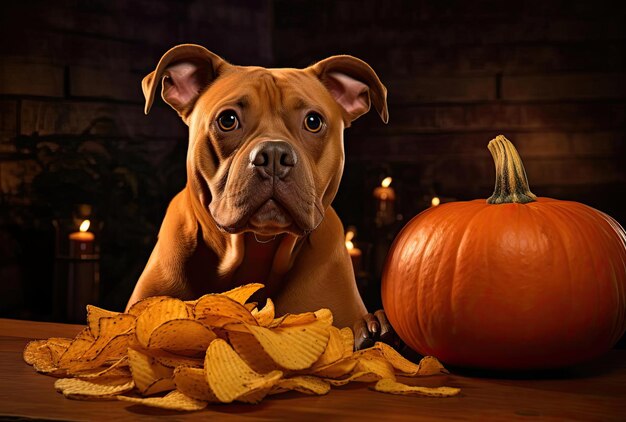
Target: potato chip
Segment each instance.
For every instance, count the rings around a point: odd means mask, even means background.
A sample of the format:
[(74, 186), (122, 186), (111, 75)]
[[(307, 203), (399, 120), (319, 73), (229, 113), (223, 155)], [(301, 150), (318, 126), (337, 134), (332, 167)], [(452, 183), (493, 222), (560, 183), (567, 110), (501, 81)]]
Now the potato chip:
[(192, 319), (176, 319), (167, 321), (155, 328), (150, 335), (147, 346), (148, 349), (160, 349), (182, 354), (195, 354), (199, 353), (203, 355), (211, 341), (216, 338), (215, 333), (210, 329), (200, 322)]
[(136, 317), (129, 314), (120, 314), (112, 317), (104, 317), (99, 319), (99, 333), (98, 337), (94, 336), (97, 340), (103, 337), (113, 338), (119, 334), (123, 334), (131, 332), (134, 332)]
[(104, 317), (99, 319), (99, 335), (91, 346), (81, 357), (84, 360), (91, 360), (101, 353), (104, 348), (109, 346), (113, 338), (119, 335), (125, 334), (134, 328), (135, 317), (127, 314), (121, 314), (114, 317)]
[(327, 323), (326, 321), (317, 321), (307, 325), (288, 326), (271, 329), (265, 327), (251, 326), (246, 327), (252, 335), (253, 334), (264, 350), (278, 365), (285, 369), (298, 370), (304, 369), (309, 367), (321, 356), (325, 349), (330, 335)]
[(405, 359), (403, 356), (390, 346), (384, 343), (380, 342), (376, 342), (373, 348), (379, 350), (387, 361), (396, 369), (403, 374), (410, 376), (416, 375), (418, 371), (419, 367), (418, 365)]
[[(375, 381), (381, 379), (389, 379), (394, 380), (396, 379), (393, 366), (385, 359), (381, 356), (373, 356), (363, 355), (357, 359), (357, 364), (354, 369), (354, 373), (363, 373), (363, 376), (354, 379), (355, 381), (366, 382)], [(369, 374), (372, 376), (365, 376), (365, 374)]]
[(275, 309), (274, 304), (272, 300), (268, 298), (266, 304), (262, 309), (255, 313), (252, 314), (257, 321), (258, 325), (267, 327), (273, 322), (275, 315)]
[(97, 383), (73, 378), (64, 378), (56, 381), (54, 386), (56, 390), (62, 393), (67, 398), (82, 400), (115, 400), (115, 396), (132, 390), (134, 386), (132, 379), (125, 382), (113, 385)]
[(61, 356), (66, 352), (72, 340), (66, 339), (50, 338), (46, 343), (51, 355), (53, 365), (58, 366)]
[(313, 313), (318, 321), (323, 322), (328, 326), (332, 326), (332, 325), (334, 321), (332, 313), (330, 309), (324, 308), (322, 308), (318, 310)]
[(245, 385), (252, 390), (237, 398), (237, 401), (244, 402), (242, 403), (256, 404), (262, 401), (272, 390), (283, 375), (281, 371), (275, 371), (264, 375), (264, 379)]
[(256, 302), (249, 302), (242, 305), (253, 315), (255, 315), (258, 311), (257, 307), (258, 303)]
[(342, 335), (339, 329), (333, 326), (328, 327), (329, 333), (329, 339), (324, 351), (317, 361), (312, 365), (312, 369), (326, 366), (339, 360), (344, 356), (344, 344)]
[(328, 383), (333, 386), (342, 386), (347, 384), (351, 382), (357, 382), (368, 383), (375, 382), (381, 379), (377, 374), (370, 372), (366, 372), (363, 371), (359, 372), (354, 372), (350, 375), (346, 377), (337, 379), (323, 379)]
[(255, 371), (259, 373), (264, 374), (280, 368), (268, 354), (264, 351), (262, 346), (254, 336), (247, 331), (243, 332), (230, 331), (228, 335), (228, 340), (239, 356), (243, 358), (250, 367)]
[(78, 360), (71, 361), (67, 366), (68, 372), (82, 372), (92, 370), (108, 363), (113, 363), (126, 355), (129, 339), (132, 334), (119, 334), (110, 340), (107, 344), (96, 350), (95, 356), (91, 353), (87, 355), (94, 347), (95, 344)]
[(77, 374), (74, 374), (75, 377), (89, 380), (90, 379), (103, 380), (101, 379), (115, 378), (126, 377), (130, 378), (132, 377), (128, 363), (128, 356), (124, 356), (110, 366), (102, 370)]
[(420, 360), (419, 366), (417, 370), (416, 375), (424, 376), (431, 375), (444, 374), (448, 374), (449, 372), (435, 357), (431, 356), (426, 356)]
[(176, 319), (182, 319), (189, 318), (191, 314), (186, 304), (180, 300), (172, 298), (165, 298), (149, 305), (137, 318), (135, 331), (138, 342), (145, 348), (147, 348), (150, 336), (155, 328), (168, 321)]
[(139, 398), (123, 396), (117, 396), (118, 401), (119, 400), (147, 406), (171, 410), (192, 411), (203, 410), (207, 406), (207, 402), (196, 400), (187, 396), (179, 391), (175, 390), (163, 397), (143, 398)]
[(37, 343), (30, 348), (29, 353), (29, 360), (31, 360), (33, 368), (38, 372), (51, 375), (56, 374), (64, 375), (64, 371), (59, 371), (58, 366), (54, 364), (52, 354), (45, 340), (43, 344)]
[(78, 334), (71, 343), (68, 348), (59, 359), (59, 367), (65, 367), (73, 361), (78, 359), (84, 355), (87, 350), (92, 346), (95, 341), (93, 337), (89, 328), (87, 327)]
[[(42, 347), (47, 345), (47, 340), (34, 340), (27, 343), (23, 353), (23, 359), (27, 364), (32, 365), (41, 359), (47, 359), (51, 360), (50, 352), (48, 348)], [(42, 357), (43, 354), (46, 357)]]
[(227, 324), (243, 322), (247, 324), (258, 325), (257, 321), (243, 305), (232, 299), (222, 295), (213, 294), (206, 295), (199, 299), (194, 308), (194, 315), (196, 319), (211, 327), (222, 327)]
[(298, 325), (304, 325), (312, 323), (318, 320), (313, 312), (304, 312), (306, 313), (294, 314), (286, 314), (280, 317), (273, 320), (268, 326), (270, 328), (284, 327)]
[(131, 349), (129, 347), (128, 352), (129, 363), (133, 379), (137, 388), (141, 394), (145, 394), (152, 385), (156, 382), (163, 379), (172, 379), (173, 375), (173, 369), (165, 366), (157, 362), (155, 358), (147, 355), (137, 350)]
[(178, 367), (202, 367), (203, 365), (204, 358), (196, 358), (181, 356), (179, 356), (162, 351), (159, 351), (159, 353), (153, 355), (158, 363), (166, 367), (174, 369)]
[(109, 311), (98, 307), (93, 305), (87, 305), (87, 324), (94, 338), (98, 338), (100, 330), (99, 326), (99, 322), (100, 318), (110, 317), (114, 317), (120, 314), (117, 312)]
[(148, 396), (160, 393), (167, 391), (171, 391), (175, 389), (175, 384), (173, 378), (162, 378), (155, 381), (145, 388), (141, 395)]
[(145, 309), (157, 303), (169, 298), (168, 296), (154, 296), (148, 297), (143, 299), (136, 302), (130, 307), (126, 313), (137, 317), (141, 315)]
[(221, 402), (228, 403), (239, 399), (248, 402), (256, 402), (261, 399), (258, 394), (252, 395), (250, 394), (259, 392), (267, 394), (270, 390), (282, 376), (282, 371), (275, 371), (262, 375), (251, 369), (226, 341), (217, 338), (211, 344), (207, 350), (204, 369), (207, 381), (212, 391)]
[(328, 378), (335, 379), (343, 377), (351, 373), (357, 364), (357, 360), (352, 358), (345, 358), (333, 363), (326, 366), (316, 368), (312, 371), (307, 371), (307, 373), (323, 378)]
[(219, 401), (211, 389), (207, 381), (204, 370), (203, 368), (179, 367), (174, 371), (174, 381), (177, 390), (181, 392), (187, 396), (197, 400), (200, 400), (212, 403), (219, 403)]
[(275, 394), (291, 390), (297, 391), (309, 395), (326, 395), (330, 390), (330, 384), (327, 382), (317, 377), (304, 375), (300, 376), (296, 376), (289, 378), (281, 378), (269, 394)]
[(65, 350), (70, 346), (73, 340), (73, 339), (66, 338), (52, 337), (47, 340), (47, 344), (50, 345), (54, 345)]
[(61, 340), (68, 340), (66, 339), (51, 338), (50, 340), (37, 340), (29, 342), (25, 348), (23, 355), (25, 362), (32, 366), (37, 372), (56, 377), (67, 375), (67, 371), (63, 368), (59, 367), (58, 362), (60, 357), (64, 352), (66, 342)]
[(460, 388), (446, 387), (438, 387), (434, 388), (430, 387), (410, 386), (388, 379), (381, 379), (371, 388), (377, 391), (391, 394), (436, 397), (451, 397), (456, 395), (460, 392)]
[(354, 350), (354, 335), (352, 330), (348, 327), (345, 327), (340, 330), (340, 332), (344, 346), (343, 357), (345, 358), (351, 356)]
[(250, 297), (259, 290), (265, 286), (259, 283), (250, 283), (245, 285), (240, 286), (226, 292), (221, 293), (221, 295), (225, 296), (241, 304), (245, 304)]

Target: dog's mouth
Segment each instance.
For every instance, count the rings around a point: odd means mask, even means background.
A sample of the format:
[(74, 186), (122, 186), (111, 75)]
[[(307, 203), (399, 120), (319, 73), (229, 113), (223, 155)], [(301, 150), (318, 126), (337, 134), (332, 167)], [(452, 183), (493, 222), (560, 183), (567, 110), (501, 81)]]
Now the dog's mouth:
[(287, 210), (274, 199), (270, 198), (258, 208), (258, 210), (251, 215), (248, 221), (249, 228), (255, 233), (260, 235), (269, 236), (284, 232), (291, 226), (293, 225), (294, 221), (292, 217)]
[(220, 224), (219, 218), (213, 213), (214, 219), (218, 227), (225, 232), (232, 234), (247, 232), (251, 232), (255, 234), (257, 239), (270, 238), (279, 234), (286, 233), (290, 233), (296, 236), (303, 236), (317, 227), (305, 228), (298, 218), (294, 217), (293, 212), (273, 196), (265, 200), (261, 200), (259, 206), (248, 208), (248, 213), (239, 214), (239, 218), (234, 221), (231, 220), (230, 224)]

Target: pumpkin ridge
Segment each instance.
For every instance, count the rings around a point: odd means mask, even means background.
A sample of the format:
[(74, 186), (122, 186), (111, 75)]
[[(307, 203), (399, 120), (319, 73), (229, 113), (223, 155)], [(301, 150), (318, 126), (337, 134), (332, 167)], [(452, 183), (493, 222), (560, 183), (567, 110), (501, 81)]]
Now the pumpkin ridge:
[[(622, 275), (626, 274), (626, 247), (626, 232), (622, 226), (613, 218), (604, 212), (598, 211), (600, 216), (615, 232), (619, 236), (617, 241), (621, 244), (622, 257), (621, 264)], [(626, 332), (626, 305), (619, 307), (619, 314), (615, 326), (619, 327), (614, 331), (615, 335), (612, 344), (616, 343), (624, 332)], [(619, 301), (623, 304), (626, 304), (626, 286), (618, 281), (618, 273), (611, 259), (611, 267), (613, 271), (613, 275), (612, 279), (616, 288)], [(622, 324), (618, 324), (620, 320)]]
[[(575, 221), (576, 229), (577, 234), (584, 240), (580, 242), (591, 262), (591, 266), (595, 272), (596, 264), (593, 252), (589, 247), (589, 237), (584, 226), (580, 224), (580, 216), (572, 208), (562, 207), (558, 202), (551, 205), (551, 213), (557, 212), (564, 216), (564, 220), (571, 224)], [(593, 298), (595, 306), (591, 307), (595, 310), (591, 316), (593, 321), (592, 325), (596, 326), (598, 319), (598, 309), (600, 309), (600, 293), (598, 283), (593, 283), (595, 296)], [(569, 274), (567, 286), (569, 290), (568, 295), (570, 299), (570, 309), (574, 312), (580, 309), (574, 303), (575, 298), (572, 294), (572, 283), (576, 280), (580, 282), (572, 273), (572, 268), (568, 265)], [(570, 247), (563, 247), (562, 249), (565, 253), (566, 262), (572, 262)], [(572, 322), (572, 318), (568, 318), (568, 328), (571, 328)], [(591, 299), (586, 295), (585, 300)]]
[[(610, 234), (603, 225), (606, 221), (599, 212), (591, 207), (584, 205), (581, 207), (577, 207), (575, 211), (579, 212), (578, 219), (591, 218), (595, 219), (593, 227), (598, 229), (601, 233), (600, 244), (603, 251), (602, 256), (608, 257), (611, 255)], [(615, 274), (613, 260), (607, 258), (608, 268), (605, 282), (606, 286), (602, 286), (598, 283), (594, 283), (596, 287), (597, 300), (597, 306), (595, 320), (597, 321), (603, 312), (603, 308), (600, 302), (601, 294), (600, 289), (607, 289), (614, 290), (616, 286), (619, 291), (619, 288), (614, 281), (616, 279)], [(619, 319), (623, 320), (622, 312), (618, 311), (624, 309), (618, 306), (616, 314), (613, 319), (611, 332), (616, 334)], [(592, 232), (591, 227), (586, 228), (589, 233), (585, 236), (588, 240), (585, 244), (587, 251), (591, 252), (591, 242), (593, 237), (598, 237), (598, 234)], [(594, 270), (599, 266), (592, 257), (594, 264)], [(620, 338), (618, 337), (611, 340), (617, 341)], [(616, 299), (619, 304), (619, 296)], [(611, 343), (606, 345), (610, 347)]]
[[(591, 219), (596, 220), (594, 227), (601, 231), (600, 242), (603, 251), (602, 256), (611, 257), (611, 244), (612, 240), (611, 233), (604, 225), (605, 224), (612, 230), (618, 234), (618, 239), (623, 242), (625, 234), (619, 223), (615, 222), (617, 226), (611, 224), (612, 217), (587, 205), (575, 203), (579, 219)], [(618, 278), (613, 259), (607, 259), (610, 269), (610, 273), (607, 277), (607, 282), (610, 282), (611, 290), (617, 291), (616, 299), (618, 303), (626, 304), (626, 298), (624, 295), (624, 286), (617, 281)], [(613, 321), (613, 343), (618, 341), (621, 336), (619, 333), (623, 333), (626, 326), (626, 321), (624, 317), (626, 306), (618, 306), (616, 316)], [(626, 257), (622, 255), (622, 262), (626, 270)], [(595, 284), (597, 289), (601, 288), (596, 282)], [(585, 242), (589, 251), (589, 242)], [(587, 238), (593, 237), (591, 232)], [(598, 315), (602, 310), (599, 306)], [(619, 322), (622, 321), (621, 328)], [(622, 242), (622, 246), (626, 245)]]
[[(422, 338), (433, 338), (428, 331), (424, 329), (426, 322), (419, 311), (421, 307), (420, 298), (423, 297), (422, 290), (425, 286), (420, 283), (414, 291), (415, 297), (415, 302), (418, 308), (417, 319), (420, 333)], [(423, 253), (428, 247), (430, 243), (436, 236), (438, 230), (432, 230), (425, 241), (423, 242), (422, 251), (419, 258), (415, 263), (415, 267), (421, 271), (423, 271), (424, 265), (425, 253)], [(420, 342), (419, 339), (413, 338), (427, 350), (432, 350), (432, 346), (429, 344)], [(402, 324), (407, 327), (411, 325), (406, 317)], [(424, 216), (428, 218), (433, 218), (430, 213)], [(408, 317), (408, 312), (404, 315)], [(397, 298), (401, 299), (401, 296)]]
[[(472, 225), (484, 211), (487, 211), (487, 207), (482, 207), (479, 209), (475, 210), (473, 214), (466, 223), (464, 227), (463, 234), (459, 243), (456, 248), (455, 267), (452, 272), (453, 280), (458, 280), (457, 275), (459, 256), (462, 249), (463, 249), (469, 235)], [(457, 312), (454, 308), (458, 308), (458, 304), (456, 304), (456, 297), (458, 294), (458, 282), (453, 282), (450, 291), (450, 295), (449, 299), (450, 303), (450, 309), (456, 324)], [(485, 252), (485, 255), (488, 260), (489, 254)]]

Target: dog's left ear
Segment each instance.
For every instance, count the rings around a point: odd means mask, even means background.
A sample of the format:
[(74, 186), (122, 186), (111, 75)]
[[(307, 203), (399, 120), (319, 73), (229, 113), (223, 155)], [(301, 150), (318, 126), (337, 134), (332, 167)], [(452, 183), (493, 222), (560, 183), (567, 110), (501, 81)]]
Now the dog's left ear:
[(142, 88), (145, 98), (145, 115), (149, 112), (154, 100), (155, 91), (162, 80), (162, 98), (185, 120), (200, 94), (219, 74), (221, 69), (229, 64), (223, 59), (201, 46), (193, 44), (183, 44), (174, 47), (165, 53), (160, 60), (155, 70), (142, 79)]
[(384, 123), (388, 123), (387, 90), (374, 71), (366, 62), (349, 55), (331, 56), (315, 64), (309, 68), (315, 73), (337, 102), (346, 112), (351, 123), (369, 110), (372, 102)]

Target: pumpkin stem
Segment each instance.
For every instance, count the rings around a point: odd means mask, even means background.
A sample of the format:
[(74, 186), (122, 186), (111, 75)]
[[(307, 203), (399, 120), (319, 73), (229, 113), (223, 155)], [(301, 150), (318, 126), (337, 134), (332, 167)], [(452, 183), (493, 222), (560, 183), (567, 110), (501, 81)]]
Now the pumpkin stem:
[(502, 135), (499, 135), (488, 143), (488, 148), (491, 153), (495, 163), (496, 171), (496, 179), (494, 193), (487, 199), (487, 203), (491, 204), (514, 203), (526, 203), (535, 201), (536, 197), (530, 190), (524, 167), (520, 157), (516, 149), (511, 142)]

